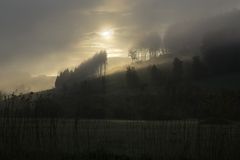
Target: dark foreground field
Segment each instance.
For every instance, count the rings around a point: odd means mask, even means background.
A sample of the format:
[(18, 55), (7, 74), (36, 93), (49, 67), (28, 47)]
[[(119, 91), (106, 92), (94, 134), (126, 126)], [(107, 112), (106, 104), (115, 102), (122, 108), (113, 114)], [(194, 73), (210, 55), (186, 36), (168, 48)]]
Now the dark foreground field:
[(240, 128), (239, 123), (230, 121), (218, 121), (214, 120), (204, 121), (189, 120), (183, 121), (122, 121), (100, 120), (82, 120), (60, 119), (30, 119), (2, 118), (0, 121), (0, 158), (12, 160), (16, 159), (33, 160), (37, 159), (42, 160), (49, 159), (53, 160), (57, 159), (84, 159), (88, 160), (101, 159), (125, 159), (144, 159), (188, 160), (236, 160), (240, 158), (240, 153), (237, 151), (240, 146)]

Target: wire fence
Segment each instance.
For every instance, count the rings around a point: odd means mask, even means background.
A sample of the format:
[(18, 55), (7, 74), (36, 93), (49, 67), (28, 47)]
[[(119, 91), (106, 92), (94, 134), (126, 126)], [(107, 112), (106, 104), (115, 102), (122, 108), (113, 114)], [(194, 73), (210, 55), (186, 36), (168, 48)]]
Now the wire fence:
[(11, 154), (34, 153), (64, 153), (70, 155), (77, 155), (83, 153), (105, 153), (113, 155), (123, 155), (130, 158), (137, 159), (163, 159), (170, 160), (174, 159), (205, 160), (238, 160), (240, 157), (240, 153), (238, 150), (240, 147), (240, 127), (238, 123), (222, 124), (205, 124), (195, 120), (157, 121), (134, 121), (100, 120), (85, 120), (63, 119), (44, 119), (22, 118), (5, 118), (0, 118), (0, 156), (7, 153)]

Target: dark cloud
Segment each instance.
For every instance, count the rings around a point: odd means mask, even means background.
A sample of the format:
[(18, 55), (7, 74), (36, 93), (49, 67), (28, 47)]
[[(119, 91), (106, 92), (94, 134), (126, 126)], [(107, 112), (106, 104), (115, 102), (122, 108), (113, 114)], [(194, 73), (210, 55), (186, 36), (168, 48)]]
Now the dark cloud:
[[(0, 68), (5, 72), (10, 72), (11, 70), (28, 72), (30, 74), (54, 74), (66, 67), (71, 67), (79, 63), (98, 50), (109, 47), (111, 51), (121, 51), (123, 56), (127, 55), (126, 51), (134, 41), (146, 33), (154, 32), (163, 33), (169, 24), (187, 19), (203, 17), (225, 12), (239, 7), (239, 0), (180, 0), (87, 0), (0, 0)], [(115, 29), (115, 36), (111, 43), (98, 38), (98, 32), (105, 26), (109, 26)], [(98, 44), (96, 47), (92, 44)]]
[[(208, 39), (208, 36), (216, 33), (220, 34), (219, 36), (220, 40), (222, 40), (220, 37), (221, 34), (230, 34), (229, 39), (231, 36), (231, 40), (226, 38), (226, 42), (234, 44), (235, 42), (239, 42), (234, 38), (239, 37), (240, 20), (239, 22), (240, 16), (240, 10), (236, 10), (234, 11), (219, 15), (210, 17), (211, 18), (204, 18), (196, 20), (186, 21), (178, 23), (175, 24), (169, 27), (164, 37), (165, 47), (169, 49), (171, 52), (178, 53), (191, 53), (200, 54), (201, 48), (203, 44), (204, 39)], [(215, 42), (218, 42), (218, 39), (214, 39)]]

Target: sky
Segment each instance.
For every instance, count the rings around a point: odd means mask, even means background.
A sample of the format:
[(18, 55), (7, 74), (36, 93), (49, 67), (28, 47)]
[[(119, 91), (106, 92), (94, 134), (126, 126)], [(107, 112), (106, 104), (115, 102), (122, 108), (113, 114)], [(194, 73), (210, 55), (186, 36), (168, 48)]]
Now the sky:
[(239, 8), (240, 4), (240, 0), (139, 0), (0, 0), (0, 90), (10, 90), (23, 88), (29, 90), (39, 90), (53, 87), (54, 81), (54, 77), (61, 71), (66, 68), (72, 68), (91, 56), (98, 51), (103, 49), (107, 50), (110, 60), (109, 64), (120, 65), (127, 61), (128, 50), (135, 42), (140, 37), (150, 32), (157, 32), (162, 36), (169, 25), (181, 21), (215, 15), (230, 11)]

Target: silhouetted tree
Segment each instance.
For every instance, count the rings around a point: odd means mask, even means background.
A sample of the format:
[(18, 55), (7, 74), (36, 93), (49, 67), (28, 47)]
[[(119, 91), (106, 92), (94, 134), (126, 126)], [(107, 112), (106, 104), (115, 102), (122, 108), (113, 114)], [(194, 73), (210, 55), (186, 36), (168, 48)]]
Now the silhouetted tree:
[(0, 91), (0, 100), (1, 102), (4, 98), (4, 96), (3, 92)]
[(162, 40), (158, 33), (153, 32), (145, 36), (136, 43), (133, 48), (135, 49), (130, 49), (129, 56), (133, 59), (137, 61), (144, 61), (150, 59), (155, 58), (159, 56), (164, 53), (165, 53), (163, 49), (161, 48), (163, 48), (162, 44)]
[(160, 84), (162, 76), (160, 70), (156, 67), (158, 66), (154, 65), (150, 68), (151, 70), (150, 69), (151, 77), (151, 78), (154, 84)]
[(175, 83), (177, 83), (181, 81), (183, 77), (183, 63), (179, 58), (175, 58), (173, 62), (173, 79)]
[(161, 50), (162, 44), (162, 40), (158, 33), (152, 33), (147, 37), (146, 41), (148, 41), (146, 48), (148, 50), (150, 59), (153, 58), (155, 58), (161, 54), (164, 54), (160, 51), (163, 51)]
[(203, 78), (207, 75), (207, 70), (203, 63), (201, 61), (199, 56), (194, 56), (192, 59), (192, 75), (194, 80), (199, 80)]
[(129, 88), (135, 88), (139, 86), (139, 78), (136, 71), (134, 67), (128, 66), (130, 67), (127, 67), (126, 77), (127, 85)]
[(100, 51), (100, 52), (96, 54), (91, 58), (82, 63), (72, 71), (71, 71), (67, 69), (60, 73), (60, 75), (56, 78), (55, 85), (56, 88), (61, 89), (67, 88), (77, 84), (80, 84), (82, 81), (93, 78), (99, 78), (104, 77), (106, 73), (107, 59), (107, 55), (106, 51)]
[(68, 70), (70, 69), (68, 69), (64, 70), (63, 72), (61, 72), (59, 76), (57, 76), (55, 83), (55, 87), (58, 88), (63, 88), (61, 89), (66, 88), (67, 82), (70, 80), (72, 72), (70, 71)]
[(107, 52), (105, 51), (100, 51), (100, 52), (94, 55), (93, 57), (82, 63), (73, 71), (73, 77), (79, 80), (84, 80), (95, 76), (96, 77), (100, 77), (104, 76), (106, 72), (107, 58)]
[(128, 55), (132, 60), (132, 62), (139, 60), (138, 59), (137, 54), (137, 50), (133, 49), (130, 49)]

